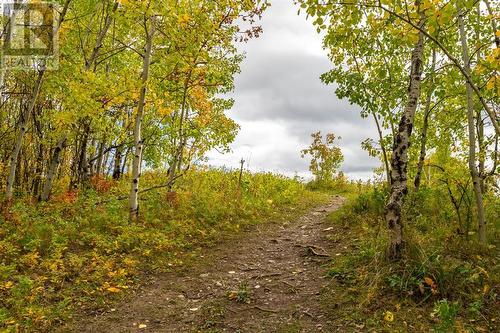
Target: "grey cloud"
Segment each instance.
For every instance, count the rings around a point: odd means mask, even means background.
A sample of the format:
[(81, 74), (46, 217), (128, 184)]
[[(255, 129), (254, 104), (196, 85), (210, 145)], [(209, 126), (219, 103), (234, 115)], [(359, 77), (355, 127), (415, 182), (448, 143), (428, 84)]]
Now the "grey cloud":
[(276, 0), (262, 22), (265, 34), (261, 37), (239, 47), (248, 54), (242, 65), (242, 72), (236, 79), (236, 90), (231, 96), (235, 99), (235, 105), (229, 116), (241, 124), (242, 129), (232, 147), (234, 152), (225, 156), (211, 151), (209, 158), (211, 164), (237, 167), (239, 161), (242, 157), (248, 160), (252, 170), (267, 171), (277, 171), (291, 175), (295, 172), (305, 176), (308, 172), (308, 161), (300, 158), (300, 150), (305, 148), (310, 142), (310, 134), (319, 130), (324, 133), (332, 132), (342, 137), (340, 144), (346, 157), (342, 169), (353, 178), (369, 178), (372, 174), (372, 170), (381, 164), (378, 160), (370, 157), (361, 148), (361, 142), (368, 137), (376, 138), (376, 132), (371, 119), (361, 119), (359, 108), (344, 100), (339, 100), (335, 95), (333, 86), (325, 86), (318, 77), (332, 67), (321, 45), (321, 38), (304, 18), (296, 15), (297, 9), (287, 0)]
[[(238, 110), (238, 116), (242, 119), (255, 119), (255, 118), (276, 120), (281, 119), (292, 119), (326, 121), (333, 119), (352, 122), (359, 120), (359, 108), (344, 100), (337, 99), (334, 92), (334, 86), (326, 86), (319, 79), (320, 74), (326, 71), (328, 60), (316, 56), (303, 54), (288, 54), (284, 55), (272, 55), (263, 59), (256, 57), (249, 58), (241, 75), (237, 80), (236, 102)], [(268, 62), (268, 65), (262, 67), (261, 62)]]

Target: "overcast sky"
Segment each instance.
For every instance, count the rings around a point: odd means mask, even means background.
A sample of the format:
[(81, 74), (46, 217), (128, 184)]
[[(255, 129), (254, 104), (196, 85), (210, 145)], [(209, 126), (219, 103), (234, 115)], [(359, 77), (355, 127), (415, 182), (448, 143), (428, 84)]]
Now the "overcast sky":
[(246, 54), (246, 58), (236, 79), (236, 89), (232, 96), (235, 100), (234, 108), (228, 114), (241, 126), (241, 130), (232, 146), (232, 152), (224, 155), (214, 152), (209, 153), (209, 161), (211, 165), (236, 168), (243, 157), (247, 162), (247, 166), (253, 171), (272, 171), (292, 175), (296, 173), (303, 177), (308, 175), (308, 160), (301, 159), (300, 151), (308, 146), (311, 141), (310, 134), (317, 131), (332, 132), (343, 139), (339, 142), (346, 159), (341, 169), (351, 178), (370, 178), (374, 168), (380, 165), (377, 159), (370, 158), (367, 153), (361, 149), (361, 142), (368, 137), (376, 138), (376, 131), (371, 119), (361, 119), (358, 107), (350, 105), (348, 101), (340, 100), (335, 96), (335, 86), (325, 86), (318, 77), (331, 68), (326, 52), (322, 48), (321, 38), (312, 25), (311, 20), (307, 21), (304, 15), (297, 16), (298, 8), (292, 4), (292, 0), (274, 0), (271, 7), (266, 12), (261, 23), (265, 33), (260, 37), (240, 46)]

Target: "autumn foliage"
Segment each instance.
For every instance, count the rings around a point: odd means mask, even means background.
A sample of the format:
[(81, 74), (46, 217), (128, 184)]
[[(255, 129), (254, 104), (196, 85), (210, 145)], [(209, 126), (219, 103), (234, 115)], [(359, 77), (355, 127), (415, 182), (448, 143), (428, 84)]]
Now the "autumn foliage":
[(341, 149), (336, 145), (337, 137), (332, 133), (327, 134), (324, 140), (320, 131), (311, 135), (313, 141), (307, 149), (302, 150), (302, 157), (310, 156), (311, 158), (309, 169), (316, 178), (317, 182), (327, 183), (332, 181), (334, 176), (340, 167), (344, 159)]
[[(17, 200), (9, 211), (8, 220), (0, 216), (0, 329), (11, 331), (51, 331), (56, 326), (68, 320), (74, 313), (107, 306), (128, 289), (136, 287), (141, 272), (153, 271), (157, 272), (183, 265), (183, 258), (191, 249), (216, 240), (223, 235), (240, 231), (247, 226), (270, 219), (284, 217), (324, 200), (326, 196), (310, 192), (298, 181), (270, 174), (244, 174), (242, 187), (238, 184), (239, 172), (225, 172), (217, 170), (201, 169), (187, 173), (175, 193), (162, 189), (148, 192), (143, 207), (144, 214), (137, 224), (128, 224), (127, 202), (118, 199), (115, 193), (128, 189), (128, 180), (113, 182), (93, 179), (92, 187), (79, 194), (75, 191), (63, 192), (48, 203), (40, 204)], [(145, 187), (168, 179), (167, 172), (152, 172), (143, 174)]]

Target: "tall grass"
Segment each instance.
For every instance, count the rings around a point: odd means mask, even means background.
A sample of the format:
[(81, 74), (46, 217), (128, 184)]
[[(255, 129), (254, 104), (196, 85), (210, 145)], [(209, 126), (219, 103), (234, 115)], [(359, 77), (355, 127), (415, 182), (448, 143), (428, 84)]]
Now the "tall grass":
[[(299, 181), (267, 173), (253, 174), (245, 173), (240, 184), (238, 173), (209, 169), (197, 169), (180, 180), (175, 192), (169, 194), (164, 188), (141, 194), (139, 223), (133, 224), (128, 223), (127, 201), (117, 199), (128, 192), (129, 180), (117, 182), (105, 179), (93, 179), (93, 188), (84, 193), (66, 192), (61, 185), (50, 203), (34, 203), (27, 199), (20, 199), (0, 217), (0, 328), (8, 331), (25, 330), (50, 331), (51, 327), (69, 318), (76, 311), (103, 306), (135, 285), (140, 274), (151, 271), (164, 271), (182, 264), (186, 253), (204, 244), (216, 241), (223, 235), (236, 232), (250, 225), (280, 218), (288, 217), (325, 200), (325, 196), (308, 191)], [(143, 175), (141, 185), (146, 188), (167, 182), (168, 178), (165, 172), (149, 172)]]
[[(500, 283), (500, 268), (498, 264), (500, 240), (499, 235), (498, 214), (500, 210), (500, 198), (492, 196), (486, 198), (486, 208), (490, 223), (488, 227), (489, 243), (484, 247), (476, 241), (475, 220), (466, 232), (458, 222), (457, 214), (447, 196), (441, 189), (424, 188), (418, 193), (410, 193), (404, 209), (404, 232), (406, 241), (403, 259), (399, 262), (389, 261), (385, 255), (387, 240), (386, 227), (383, 214), (387, 190), (381, 186), (369, 188), (355, 197), (344, 207), (330, 217), (333, 223), (343, 228), (343, 242), (353, 249), (335, 259), (329, 274), (337, 284), (341, 282), (356, 288), (356, 301), (360, 304), (359, 311), (365, 311), (365, 318), (367, 309), (377, 309), (368, 328), (377, 329), (384, 325), (391, 329), (406, 329), (402, 322), (412, 322), (424, 329), (456, 331), (462, 329), (492, 329), (499, 315), (498, 298)], [(389, 323), (384, 321), (381, 311), (387, 308), (387, 302), (407, 305), (407, 310), (399, 322)]]

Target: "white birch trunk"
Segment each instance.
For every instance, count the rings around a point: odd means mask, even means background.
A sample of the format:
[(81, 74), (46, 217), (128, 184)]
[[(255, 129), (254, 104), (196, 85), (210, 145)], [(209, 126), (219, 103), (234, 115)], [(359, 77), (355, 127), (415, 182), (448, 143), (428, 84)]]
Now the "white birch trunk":
[[(400, 259), (403, 247), (403, 235), (402, 212), (404, 199), (408, 191), (407, 178), (408, 153), (415, 115), (420, 96), (424, 49), (424, 35), (421, 31), (419, 38), (412, 53), (410, 83), (408, 91), (408, 100), (406, 105), (395, 137), (391, 165), (391, 187), (390, 196), (385, 209), (385, 218), (388, 225), (389, 235), (389, 241), (388, 256), (392, 259)], [(415, 3), (419, 6), (419, 0)], [(422, 21), (419, 25), (423, 25)]]
[(139, 212), (138, 194), (139, 190), (139, 184), (141, 173), (141, 168), (143, 148), (143, 142), (141, 132), (142, 123), (145, 105), (145, 101), (147, 92), (147, 82), (149, 78), (149, 72), (150, 68), (153, 39), (155, 31), (154, 21), (150, 26), (150, 30), (147, 34), (146, 39), (146, 44), (145, 53), (143, 57), (143, 69), (141, 78), (142, 82), (137, 111), (135, 119), (134, 136), (134, 152), (132, 170), (132, 179), (129, 200), (129, 219), (132, 223), (137, 220)]
[[(476, 164), (476, 140), (474, 112), (473, 91), (471, 84), (466, 82), (467, 114), (469, 142), (469, 151), (468, 156), (469, 168), (473, 184), (477, 210), (478, 230), (479, 241), (484, 244), (486, 241), (486, 227), (485, 216), (480, 177)], [(464, 66), (465, 71), (470, 75), (471, 71), (470, 64), (470, 60), (467, 42), (467, 38), (464, 25), (463, 14), (459, 3), (457, 1), (458, 21)]]

